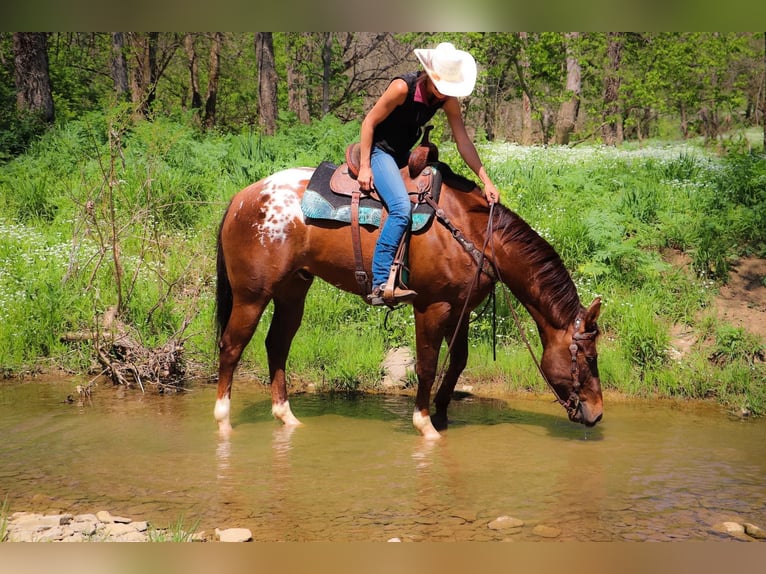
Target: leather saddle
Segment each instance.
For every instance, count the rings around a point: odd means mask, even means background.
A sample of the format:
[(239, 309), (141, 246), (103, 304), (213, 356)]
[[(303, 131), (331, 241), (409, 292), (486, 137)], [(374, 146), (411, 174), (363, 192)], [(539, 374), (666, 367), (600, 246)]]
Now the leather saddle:
[[(330, 180), (330, 189), (337, 194), (350, 196), (356, 192), (360, 192), (363, 196), (368, 195), (379, 201), (380, 199), (375, 190), (367, 191), (360, 189), (357, 180), (360, 165), (361, 149), (360, 143), (356, 142), (347, 147), (345, 153), (345, 162), (337, 168)], [(409, 180), (416, 180), (424, 171), (429, 164), (436, 163), (439, 155), (437, 146), (429, 141), (429, 134), (433, 126), (425, 126), (423, 135), (420, 144), (410, 152), (408, 164), (402, 171), (402, 176), (406, 186)], [(411, 199), (413, 191), (408, 185)]]

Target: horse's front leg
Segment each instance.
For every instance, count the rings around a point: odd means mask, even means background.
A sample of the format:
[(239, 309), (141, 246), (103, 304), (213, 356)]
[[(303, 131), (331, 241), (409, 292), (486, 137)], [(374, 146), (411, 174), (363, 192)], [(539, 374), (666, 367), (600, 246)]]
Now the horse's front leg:
[(440, 344), (443, 334), (443, 328), (441, 319), (448, 311), (449, 306), (444, 303), (430, 306), (426, 312), (415, 312), (416, 341), (417, 355), (416, 370), (418, 384), (413, 415), (413, 424), (423, 437), (430, 440), (438, 439), (442, 437), (434, 426), (430, 416), (430, 410), (431, 392), (436, 373)]
[(449, 366), (439, 387), (434, 401), (435, 412), (431, 419), (436, 429), (445, 430), (448, 426), (447, 410), (451, 400), (457, 382), (467, 363), (468, 355), (468, 321), (464, 320), (453, 339), (453, 335), (445, 336), (449, 351)]

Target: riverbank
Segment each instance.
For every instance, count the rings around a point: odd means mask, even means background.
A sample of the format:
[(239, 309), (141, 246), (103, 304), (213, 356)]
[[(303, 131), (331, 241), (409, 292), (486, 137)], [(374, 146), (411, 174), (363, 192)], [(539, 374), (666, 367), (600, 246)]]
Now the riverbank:
[[(185, 531), (181, 528), (156, 529), (144, 520), (137, 521), (102, 510), (94, 514), (81, 514), (75, 515), (63, 513), (44, 514), (27, 512), (16, 512), (6, 521), (4, 542), (59, 542), (66, 543), (89, 542), (253, 542), (252, 532), (246, 528), (217, 528), (211, 533), (204, 531)], [(554, 540), (560, 538), (562, 531), (557, 525), (549, 524), (526, 525), (525, 521), (504, 514), (487, 523), (487, 530), (501, 533), (510, 541), (528, 525), (532, 535), (540, 539)], [(724, 538), (747, 542), (766, 541), (766, 529), (740, 518), (721, 521), (711, 525), (711, 532)], [(393, 535), (387, 542), (401, 542), (407, 540)], [(461, 520), (476, 521), (476, 516), (462, 516)]]

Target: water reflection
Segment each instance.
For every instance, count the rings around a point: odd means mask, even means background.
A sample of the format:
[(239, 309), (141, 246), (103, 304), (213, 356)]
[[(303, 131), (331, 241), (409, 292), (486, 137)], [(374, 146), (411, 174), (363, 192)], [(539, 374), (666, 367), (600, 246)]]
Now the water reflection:
[(230, 478), (229, 473), (231, 461), (231, 442), (229, 436), (221, 436), (219, 433), (216, 449), (216, 467), (217, 473), (216, 478), (220, 481), (224, 481)]

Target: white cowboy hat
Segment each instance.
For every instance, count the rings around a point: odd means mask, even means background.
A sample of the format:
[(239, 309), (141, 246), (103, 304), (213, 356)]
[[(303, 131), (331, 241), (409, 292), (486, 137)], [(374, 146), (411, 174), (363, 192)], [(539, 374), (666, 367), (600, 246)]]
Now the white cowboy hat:
[(477, 67), (474, 59), (468, 52), (456, 49), (452, 43), (442, 42), (434, 49), (415, 49), (414, 53), (424, 67), (426, 72), (433, 82), (437, 90), (444, 95), (449, 96), (462, 97), (470, 95), (473, 90), (477, 75)]

